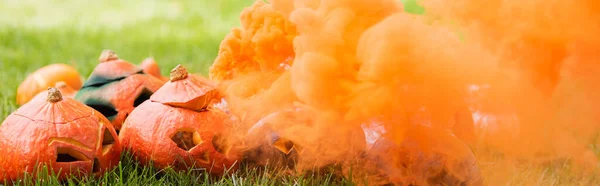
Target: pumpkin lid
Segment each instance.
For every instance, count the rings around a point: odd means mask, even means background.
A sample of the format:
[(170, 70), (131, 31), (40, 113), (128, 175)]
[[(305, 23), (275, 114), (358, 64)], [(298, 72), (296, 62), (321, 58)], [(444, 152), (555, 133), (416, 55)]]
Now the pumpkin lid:
[(151, 96), (152, 101), (176, 107), (180, 107), (192, 110), (200, 111), (206, 109), (210, 102), (216, 96), (216, 85), (208, 79), (202, 77), (189, 74), (185, 68), (181, 65), (177, 65), (171, 72), (170, 77), (170, 81), (168, 82)]
[(118, 58), (115, 52), (111, 50), (104, 50), (101, 54), (99, 59), (100, 63), (95, 67), (88, 79), (84, 84), (83, 87), (98, 86), (114, 81), (117, 81), (134, 74), (142, 74), (143, 70), (137, 66), (124, 60)]
[(63, 98), (62, 94), (58, 88), (50, 87), (47, 91), (47, 97), (38, 97), (38, 99), (34, 99), (20, 107), (14, 114), (36, 121), (44, 121), (56, 124), (64, 124), (79, 119), (91, 116), (93, 112), (91, 108), (71, 98)]

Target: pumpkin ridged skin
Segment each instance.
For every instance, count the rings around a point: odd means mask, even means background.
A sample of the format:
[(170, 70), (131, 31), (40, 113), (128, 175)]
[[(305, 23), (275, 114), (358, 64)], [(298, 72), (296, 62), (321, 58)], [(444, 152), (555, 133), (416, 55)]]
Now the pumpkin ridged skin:
[[(125, 149), (129, 149), (137, 160), (144, 164), (151, 162), (155, 168), (162, 169), (170, 166), (177, 170), (186, 170), (193, 166), (205, 168), (209, 172), (214, 175), (222, 175), (225, 170), (234, 170), (238, 168), (237, 157), (236, 153), (232, 151), (226, 154), (218, 153), (212, 143), (214, 135), (226, 133), (225, 126), (230, 126), (229, 116), (219, 112), (204, 111), (200, 112), (182, 108), (174, 107), (151, 101), (146, 101), (135, 109), (127, 119), (119, 135), (119, 139), (122, 143)], [(178, 147), (176, 143), (171, 139), (176, 132), (183, 129), (190, 131), (197, 131), (200, 135), (202, 139), (202, 143), (187, 151)], [(204, 153), (208, 153), (209, 161), (205, 161)]]
[[(144, 163), (152, 162), (155, 167), (160, 169), (171, 166), (178, 170), (185, 170), (194, 166), (205, 168), (210, 173), (214, 175), (222, 175), (224, 171), (237, 169), (239, 156), (236, 150), (227, 141), (213, 141), (217, 139), (227, 139), (226, 134), (228, 128), (232, 126), (230, 116), (222, 112), (206, 110), (209, 101), (198, 102), (197, 100), (211, 100), (213, 94), (207, 94), (213, 92), (214, 88), (210, 82), (199, 81), (196, 77), (187, 74), (187, 70), (179, 65), (171, 73), (171, 81), (168, 82), (151, 96), (150, 100), (146, 101), (137, 107), (130, 115), (125, 122), (119, 136), (124, 148), (131, 150), (136, 158)], [(184, 149), (176, 140), (179, 132), (193, 133), (195, 141)]]
[(83, 83), (79, 72), (73, 67), (66, 64), (59, 63), (55, 64), (51, 64), (43, 67), (35, 71), (29, 75), (27, 77), (19, 86), (17, 92), (17, 104), (22, 105), (26, 103), (31, 100), (34, 96), (50, 87), (53, 87), (57, 82), (62, 81), (71, 87), (77, 90), (81, 88)]
[[(124, 60), (118, 58), (114, 52), (105, 50), (100, 57), (100, 63), (94, 69), (83, 86), (75, 96), (75, 99), (93, 108), (104, 114), (112, 123), (118, 132), (129, 113), (135, 108), (136, 104), (140, 104), (163, 85), (165, 81), (144, 73), (142, 69)], [(144, 97), (141, 101), (137, 99)]]
[[(27, 103), (7, 117), (0, 127), (0, 171), (0, 183), (5, 182), (9, 183), (22, 178), (25, 172), (36, 174), (35, 168), (45, 164), (58, 175), (61, 181), (70, 175), (79, 176), (94, 174), (98, 176), (113, 168), (119, 162), (121, 150), (120, 143), (114, 140), (103, 149), (103, 142), (105, 135), (111, 135), (105, 139), (117, 139), (117, 135), (111, 123), (103, 116), (93, 109), (70, 98), (62, 97), (56, 88), (48, 92), (52, 95), (41, 100), (41, 96)], [(68, 152), (86, 156), (78, 161), (70, 162), (58, 162), (57, 151), (62, 148), (69, 149)], [(95, 167), (94, 162), (98, 163)]]

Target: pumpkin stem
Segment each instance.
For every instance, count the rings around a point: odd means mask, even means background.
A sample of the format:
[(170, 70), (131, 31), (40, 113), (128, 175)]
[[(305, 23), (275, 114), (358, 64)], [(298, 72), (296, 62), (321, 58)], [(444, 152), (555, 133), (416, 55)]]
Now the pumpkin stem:
[(103, 50), (99, 58), (100, 63), (101, 62), (105, 62), (119, 59), (115, 52), (109, 49), (104, 49), (106, 50)]
[(49, 89), (48, 87), (48, 92), (47, 101), (54, 103), (58, 102), (62, 100), (63, 100), (61, 92), (56, 88), (54, 87), (50, 87)]
[(175, 67), (175, 68), (171, 70), (170, 75), (170, 81), (172, 82), (185, 79), (188, 75), (187, 69), (181, 65), (180, 64)]

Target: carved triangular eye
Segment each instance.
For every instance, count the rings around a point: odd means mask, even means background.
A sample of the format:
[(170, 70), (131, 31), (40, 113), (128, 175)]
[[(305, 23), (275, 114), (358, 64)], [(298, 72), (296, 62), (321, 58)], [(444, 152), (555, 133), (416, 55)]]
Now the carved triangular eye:
[(183, 130), (176, 132), (171, 139), (178, 147), (186, 151), (188, 151), (199, 144), (203, 142), (202, 141), (200, 134), (198, 132), (194, 132)]
[(57, 147), (56, 151), (57, 153), (56, 162), (60, 162), (64, 163), (82, 161), (87, 161), (90, 159), (82, 153), (74, 149), (67, 147)]
[(226, 138), (220, 135), (215, 135), (212, 140), (212, 143), (216, 151), (222, 154), (228, 154), (228, 152), (230, 149), (231, 148)]
[(280, 151), (287, 155), (292, 151), (295, 146), (293, 142), (289, 140), (283, 138), (279, 138), (278, 140), (273, 143), (273, 146)]
[(115, 139), (109, 129), (106, 128), (104, 131), (102, 139), (102, 150), (103, 154), (107, 152), (108, 152), (115, 142)]

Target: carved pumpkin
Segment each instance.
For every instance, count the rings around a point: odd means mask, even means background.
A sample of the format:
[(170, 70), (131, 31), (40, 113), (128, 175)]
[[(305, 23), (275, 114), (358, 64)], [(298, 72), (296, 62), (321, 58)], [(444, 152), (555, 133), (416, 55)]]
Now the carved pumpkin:
[(159, 67), (154, 58), (149, 57), (142, 61), (142, 62), (140, 65), (140, 66), (145, 74), (148, 74), (165, 81), (169, 80), (168, 79), (168, 78), (161, 75), (161, 72)]
[(100, 62), (95, 68), (79, 92), (76, 94), (75, 99), (97, 110), (109, 119), (113, 123), (118, 133), (122, 124), (134, 108), (149, 98), (157, 90), (164, 84), (164, 81), (150, 75), (144, 74), (142, 69), (126, 61), (120, 59), (113, 51), (106, 50), (101, 53)]
[[(383, 136), (378, 139), (367, 153), (368, 165), (363, 165), (363, 171), (368, 173), (371, 183), (375, 183), (379, 182), (383, 183), (390, 182), (397, 185), (482, 185), (482, 179), (473, 153), (467, 145), (447, 130), (440, 130), (426, 126), (420, 125), (413, 125), (406, 131), (405, 136), (399, 145)], [(362, 179), (361, 176), (356, 179)]]
[(19, 86), (17, 92), (17, 104), (22, 105), (26, 103), (34, 97), (34, 96), (50, 87), (54, 86), (57, 82), (62, 81), (69, 85), (71, 87), (75, 89), (80, 89), (82, 85), (81, 77), (78, 71), (73, 67), (69, 65), (65, 64), (50, 64), (39, 69), (29, 75)]
[(250, 142), (255, 142), (252, 144), (245, 144), (252, 148), (244, 151), (243, 157), (243, 162), (250, 165), (260, 167), (264, 166), (281, 167), (289, 169), (294, 169), (299, 159), (299, 154), (303, 149), (292, 141), (282, 136), (272, 128), (271, 123), (274, 122), (278, 122), (278, 119), (289, 116), (291, 119), (295, 113), (302, 111), (298, 109), (291, 109), (289, 110), (285, 110), (272, 113), (259, 120), (253, 127), (249, 129), (247, 136), (251, 139)]
[[(247, 136), (249, 140), (245, 145), (251, 148), (244, 151), (243, 162), (250, 165), (257, 166), (283, 167), (289, 170), (303, 172), (307, 168), (313, 170), (318, 170), (324, 168), (332, 168), (328, 165), (342, 163), (353, 158), (347, 154), (364, 151), (365, 137), (363, 131), (359, 128), (355, 130), (347, 131), (342, 131), (342, 128), (332, 129), (328, 136), (319, 136), (313, 135), (312, 138), (318, 138), (317, 142), (304, 135), (306, 132), (318, 130), (315, 126), (317, 121), (317, 113), (311, 110), (300, 107), (295, 107), (292, 109), (286, 109), (272, 113), (264, 117), (256, 123), (253, 127), (249, 129)], [(331, 143), (338, 144), (342, 149), (332, 149)], [(324, 152), (329, 152), (324, 158)], [(331, 161), (332, 157), (335, 157), (335, 161)], [(344, 155), (337, 156), (338, 153)]]
[(118, 164), (121, 151), (120, 143), (116, 141), (117, 135), (112, 125), (104, 116), (92, 109), (70, 98), (63, 98), (59, 90), (55, 88), (49, 88), (46, 99), (35, 99), (27, 103), (6, 118), (0, 127), (0, 182), (4, 181), (9, 182), (17, 180), (23, 177), (25, 172), (36, 174), (36, 168), (45, 165), (62, 179), (68, 176), (100, 175)]
[(213, 83), (206, 79), (198, 76), (189, 75), (184, 67), (179, 65), (171, 71), (170, 80), (147, 101), (138, 106), (131, 114), (124, 124), (119, 137), (124, 147), (130, 149), (138, 160), (144, 164), (152, 162), (155, 167), (161, 169), (170, 166), (177, 170), (185, 170), (193, 166), (205, 168), (212, 175), (222, 175), (225, 170), (235, 170), (238, 166), (237, 160), (238, 156), (227, 141), (226, 132), (232, 124), (228, 115), (222, 112), (206, 110), (216, 91)]

